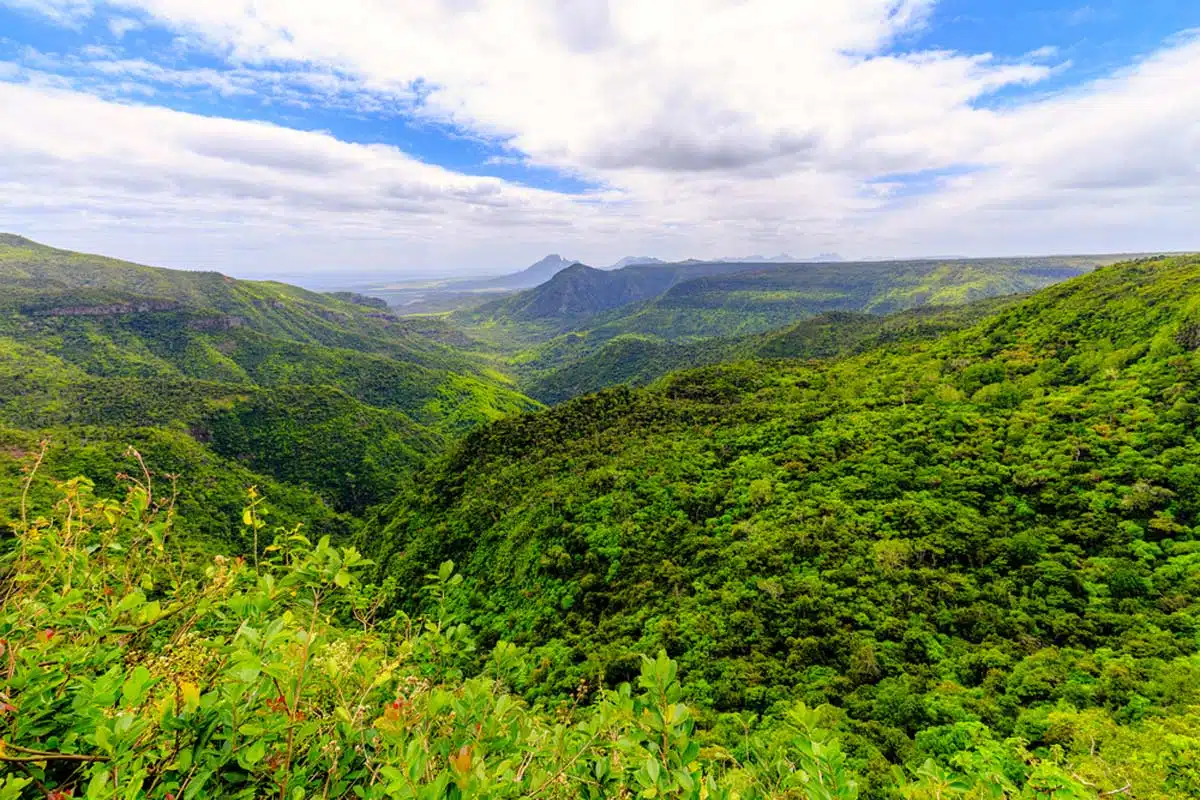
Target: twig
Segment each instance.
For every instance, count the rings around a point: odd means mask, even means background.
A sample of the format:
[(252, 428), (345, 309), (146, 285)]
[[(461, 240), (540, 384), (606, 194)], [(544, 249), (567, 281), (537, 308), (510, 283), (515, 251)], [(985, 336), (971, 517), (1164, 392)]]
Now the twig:
[(47, 761), (106, 762), (110, 759), (106, 756), (94, 756), (78, 754), (45, 753), (35, 755), (21, 756), (0, 756), (0, 761), (11, 763), (22, 763)]
[(49, 445), (49, 438), (42, 440), (39, 454), (25, 482), (22, 493), (20, 507), (22, 526), (22, 531), (27, 530), (27, 496), (35, 476), (43, 461)]
[(535, 797), (548, 787), (550, 784), (555, 782), (565, 774), (584, 753), (588, 752), (595, 741), (599, 736), (601, 731), (597, 730), (588, 740), (581, 749), (560, 768), (557, 773), (553, 775), (527, 795), (528, 798)]
[(128, 449), (128, 454), (135, 458), (141, 468), (145, 478), (146, 504), (147, 510), (151, 509), (153, 496), (152, 491), (152, 484), (150, 472), (146, 466), (142, 456), (138, 450), (131, 446)]

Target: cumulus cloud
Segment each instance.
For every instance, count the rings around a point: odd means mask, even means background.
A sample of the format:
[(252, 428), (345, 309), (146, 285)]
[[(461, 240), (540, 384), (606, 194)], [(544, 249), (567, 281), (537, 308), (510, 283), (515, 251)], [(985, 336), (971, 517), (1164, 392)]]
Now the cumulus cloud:
[[(89, 209), (93, 219), (140, 219), (140, 229), (183, 224), (202, 250), (201, 232), (235, 224), (239, 241), (271, 243), (279, 225), (304, 228), (306, 238), (328, 242), (304, 251), (314, 269), (349, 242), (394, 242), (395, 252), (379, 261), (384, 244), (360, 247), (352, 257), (359, 266), (485, 266), (504, 256), (515, 265), (549, 247), (606, 263), (630, 250), (679, 257), (745, 248), (895, 256), (947, 251), (1004, 252), (1056, 249), (1164, 249), (1194, 246), (1200, 143), (1200, 42), (1187, 34), (1119, 73), (1059, 94), (987, 103), (996, 91), (1039, 84), (1063, 66), (1050, 45), (1008, 61), (985, 54), (905, 48), (909, 37), (926, 25), (936, 0), (434, 0), (422, 3), (303, 0), (2, 0), (67, 22), (94, 13), (162, 28), (221, 63), (204, 69), (104, 52), (26, 60), (0, 69), (0, 76), (26, 86), (0, 86), (0, 97), (30, 120), (23, 130), (0, 129), (0, 191), (26, 205), (0, 213), (21, 222), (54, 208)], [(125, 104), (130, 98), (149, 103), (171, 87), (435, 121), (500, 146), (491, 163), (557, 170), (601, 189), (577, 196), (456, 173), (389, 148), (351, 144), (323, 135)], [(53, 132), (70, 118), (87, 138)], [(937, 178), (905, 183), (903, 175)]]

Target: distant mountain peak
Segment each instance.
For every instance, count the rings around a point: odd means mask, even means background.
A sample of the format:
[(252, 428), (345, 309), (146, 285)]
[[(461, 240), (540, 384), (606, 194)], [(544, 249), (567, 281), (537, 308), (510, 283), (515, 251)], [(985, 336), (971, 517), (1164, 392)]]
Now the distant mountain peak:
[(843, 262), (842, 257), (836, 253), (823, 253), (814, 257), (798, 258), (786, 253), (781, 253), (774, 256), (769, 256), (758, 254), (747, 256), (732, 256), (715, 259), (713, 263), (775, 263), (780, 264), (803, 263), (820, 263)]
[(627, 256), (612, 264), (608, 269), (613, 270), (631, 266), (648, 265), (661, 265), (667, 263), (661, 259), (649, 256)]
[(554, 253), (548, 255), (526, 268), (514, 273), (493, 278), (474, 279), (457, 282), (454, 287), (460, 290), (503, 289), (512, 289), (519, 290), (531, 288), (547, 281), (560, 271), (576, 263), (564, 258), (560, 254)]

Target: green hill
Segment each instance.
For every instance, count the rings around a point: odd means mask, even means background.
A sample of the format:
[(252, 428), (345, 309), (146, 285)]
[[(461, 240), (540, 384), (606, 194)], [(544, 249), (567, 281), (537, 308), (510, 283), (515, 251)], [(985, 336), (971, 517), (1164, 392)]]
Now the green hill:
[[(381, 513), (365, 538), (384, 573), (409, 588), (445, 558), (460, 564), (466, 581), (454, 613), (480, 630), (484, 643), (505, 639), (530, 647), (542, 662), (535, 679), (543, 697), (568, 695), (581, 679), (610, 686), (636, 675), (639, 656), (661, 648), (679, 660), (688, 696), (713, 712), (775, 712), (796, 700), (839, 706), (855, 757), (873, 765), (941, 759), (1016, 738), (1035, 749), (1088, 750), (1077, 714), (1118, 723), (1187, 713), (1200, 700), (1198, 516), (1200, 512), (1200, 256), (1120, 263), (1042, 291), (971, 326), (930, 341), (903, 341), (823, 364), (744, 362), (672, 374), (646, 390), (615, 389), (572, 401), (549, 411), (507, 419), (471, 433)], [(422, 603), (419, 593), (403, 589), (398, 600), (407, 608)]]
[[(1054, 719), (1058, 730), (1075, 724), (1091, 744), (1085, 754), (1033, 753), (1019, 739), (959, 755), (952, 767), (929, 760), (879, 776), (848, 756), (834, 731), (840, 711), (797, 703), (771, 722), (744, 717), (735, 736), (715, 740), (681, 696), (677, 666), (663, 653), (641, 660), (636, 681), (611, 688), (577, 687), (572, 703), (532, 707), (519, 694), (533, 665), (523, 649), (498, 642), (480, 673), (466, 676), (476, 645), (470, 630), (439, 613), (418, 619), (375, 614), (383, 593), (360, 580), (370, 564), (355, 550), (289, 532), (272, 536), (262, 528), (263, 498), (249, 497), (243, 519), (251, 541), (272, 543), (252, 559), (204, 555), (176, 547), (176, 513), (148, 484), (131, 484), (121, 500), (96, 495), (86, 481), (72, 480), (22, 514), (0, 554), (0, 573), (8, 578), (0, 618), (6, 662), (3, 683), (4, 748), (0, 764), (0, 790), (5, 798), (119, 797), (170, 800), (180, 797), (293, 798), (487, 798), (491, 800), (659, 797), (680, 800), (873, 800), (877, 798), (1012, 797), (1078, 800), (1117, 793), (1149, 800), (1194, 796), (1199, 720), (1186, 716), (1139, 719), (1117, 726), (1065, 712)], [(425, 580), (431, 596), (453, 595), (461, 578), (447, 562)]]
[(536, 406), (495, 369), (494, 361), (437, 320), (400, 321), (371, 299), (347, 293), (322, 294), (275, 282), (240, 281), (219, 274), (167, 270), (49, 248), (18, 237), (0, 238), (0, 424), (72, 440), (80, 427), (108, 429), (111, 438), (151, 445), (143, 434), (150, 429), (185, 434), (220, 459), (236, 462), (260, 476), (315, 492), (338, 510), (358, 512), (389, 497), (406, 473), (456, 435), (476, 425)]
[(700, 262), (684, 262), (679, 264), (655, 265), (636, 265), (614, 270), (599, 270), (578, 262), (558, 271), (548, 280), (533, 288), (456, 315), (458, 319), (477, 323), (490, 320), (564, 326), (608, 310), (652, 299), (681, 283), (702, 277), (746, 270), (746, 265)]
[(577, 263), (538, 287), (451, 316), (467, 332), (510, 350), (531, 346), (570, 332), (584, 332), (601, 341), (625, 334), (652, 336), (669, 342), (760, 333), (824, 313), (845, 312), (885, 314), (930, 305), (956, 305), (990, 297), (1034, 291), (1116, 261), (1116, 257), (1064, 256), (1060, 257), (811, 264), (684, 263), (667, 265), (642, 265), (604, 272)]
[(564, 334), (512, 361), (523, 390), (530, 396), (550, 405), (619, 384), (642, 386), (675, 370), (747, 359), (826, 359), (867, 350), (888, 343), (933, 338), (967, 326), (1017, 300), (1016, 296), (1004, 296), (952, 307), (928, 306), (888, 315), (847, 312), (828, 312), (767, 333), (677, 342), (640, 334), (622, 334), (606, 340), (601, 332)]

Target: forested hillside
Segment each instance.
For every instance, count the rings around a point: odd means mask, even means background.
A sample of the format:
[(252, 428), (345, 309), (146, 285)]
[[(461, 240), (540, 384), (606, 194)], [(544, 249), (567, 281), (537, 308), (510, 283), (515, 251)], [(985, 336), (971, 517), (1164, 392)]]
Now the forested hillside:
[(655, 298), (678, 284), (702, 277), (746, 270), (746, 265), (730, 263), (685, 262), (676, 264), (639, 264), (609, 271), (596, 269), (578, 262), (559, 270), (538, 286), (455, 315), (456, 321), (466, 325), (487, 325), (494, 322), (506, 328), (517, 329), (512, 323), (529, 325), (533, 329), (568, 329), (582, 321), (602, 312)]
[[(1157, 787), (1143, 781), (1133, 796), (1186, 796), (1198, 790), (1192, 765), (1200, 689), (1195, 528), (1200, 507), (1200, 443), (1195, 435), (1200, 397), (1200, 257), (1176, 257), (1121, 263), (1043, 291), (962, 330), (931, 341), (901, 342), (824, 364), (738, 363), (673, 374), (647, 390), (615, 389), (478, 429), (383, 512), (365, 540), (406, 608), (422, 605), (418, 577), (448, 558), (464, 570), (464, 592), (451, 605), (489, 644), (503, 638), (534, 649), (536, 697), (564, 697), (583, 681), (609, 686), (636, 676), (640, 654), (662, 649), (679, 660), (685, 693), (725, 735), (735, 738), (747, 712), (772, 716), (797, 700), (840, 708), (852, 763), (869, 775), (870, 796), (886, 796), (887, 763), (951, 762), (996, 749), (1015, 736), (1035, 751), (1080, 760), (1107, 751), (1131, 774), (1137, 764), (1162, 770)], [(1157, 726), (1165, 738), (1148, 751), (1121, 731), (1134, 721)]]
[(674, 370), (749, 358), (824, 358), (849, 354), (898, 337), (935, 336), (987, 314), (988, 301), (1035, 291), (1118, 260), (1114, 257), (1068, 256), (1061, 257), (826, 264), (762, 264), (693, 262), (641, 265), (605, 272), (576, 263), (539, 287), (448, 316), (450, 322), (507, 354), (508, 367), (525, 393), (543, 402), (556, 403), (615, 384), (643, 385)]
[[(126, 480), (122, 500), (97, 496), (84, 478), (63, 483), (54, 502), (25, 504), (0, 562), (6, 585), (0, 619), (6, 667), (0, 678), (0, 797), (9, 798), (119, 797), (154, 800), (209, 797), (362, 798), (675, 798), (682, 800), (849, 800), (878, 793), (862, 785), (831, 728), (840, 716), (837, 709), (796, 704), (776, 721), (722, 741), (696, 724), (696, 710), (682, 701), (677, 666), (663, 653), (641, 659), (636, 682), (598, 691), (580, 684), (572, 701), (532, 708), (520, 695), (533, 667), (525, 650), (503, 641), (480, 653), (470, 629), (446, 616), (445, 600), (456, 594), (461, 579), (448, 562), (422, 580), (439, 609), (422, 619), (379, 613), (387, 591), (359, 581), (370, 566), (357, 551), (266, 525), (263, 498), (251, 492), (242, 516), (251, 556), (206, 558), (176, 546), (174, 505), (141, 474)], [(882, 791), (896, 797), (1091, 797), (1127, 764), (1104, 749), (1068, 763), (1039, 756), (1013, 741), (947, 768), (932, 761), (890, 774)], [(1135, 766), (1140, 798), (1164, 798), (1197, 785), (1178, 780), (1175, 761)], [(1122, 746), (1155, 740), (1162, 728), (1138, 723), (1120, 731)]]
[(650, 335), (669, 342), (760, 333), (824, 313), (849, 312), (884, 314), (930, 305), (955, 305), (996, 296), (1037, 290), (1120, 259), (1113, 257), (1069, 257), (820, 264), (762, 264), (687, 262), (679, 264), (634, 266), (607, 272), (576, 264), (540, 286), (450, 317), (457, 326), (504, 348), (531, 346), (567, 332), (586, 332), (593, 341), (603, 341), (624, 334)]
[[(280, 283), (239, 281), (219, 274), (166, 270), (50, 248), (7, 235), (0, 245), (0, 424), (12, 429), (6, 436), (27, 443), (48, 434), (54, 443), (48, 470), (62, 479), (82, 472), (103, 483), (132, 466), (121, 455), (129, 444), (174, 455), (164, 461), (187, 463), (224, 486), (222, 477), (235, 474), (280, 486), (279, 494), (303, 493), (295, 507), (329, 505), (333, 511), (357, 513), (389, 498), (404, 475), (447, 440), (480, 423), (535, 406), (461, 336), (436, 320), (400, 321), (373, 299), (348, 293), (321, 294)], [(231, 493), (202, 491), (203, 481), (183, 482), (184, 503), (196, 503), (188, 523), (207, 534), (230, 529), (244, 484)]]
[(927, 306), (887, 315), (832, 311), (767, 333), (676, 342), (642, 334), (624, 334), (608, 339), (590, 333), (566, 334), (513, 359), (513, 368), (525, 393), (543, 402), (553, 404), (619, 384), (642, 386), (671, 372), (687, 368), (750, 359), (827, 359), (859, 352), (890, 343), (932, 338), (966, 327), (1019, 298), (1011, 295), (951, 307)]

